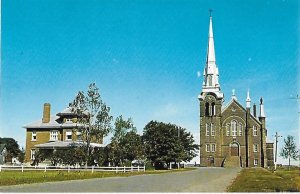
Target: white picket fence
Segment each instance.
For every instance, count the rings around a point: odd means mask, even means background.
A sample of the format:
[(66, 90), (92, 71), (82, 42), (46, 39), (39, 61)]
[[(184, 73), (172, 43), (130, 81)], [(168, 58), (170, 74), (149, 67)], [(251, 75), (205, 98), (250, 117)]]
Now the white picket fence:
[(21, 172), (28, 171), (45, 171), (43, 172), (52, 171), (65, 171), (69, 172), (74, 171), (91, 171), (92, 173), (97, 171), (110, 172), (114, 172), (119, 173), (124, 172), (122, 173), (131, 172), (145, 172), (145, 166), (140, 167), (140, 166), (135, 167), (133, 166), (127, 167), (125, 166), (121, 167), (115, 166), (117, 167), (98, 167), (92, 166), (75, 168), (70, 166), (62, 166), (64, 167), (58, 166), (12, 166), (0, 165), (0, 172), (3, 171), (23, 171)]

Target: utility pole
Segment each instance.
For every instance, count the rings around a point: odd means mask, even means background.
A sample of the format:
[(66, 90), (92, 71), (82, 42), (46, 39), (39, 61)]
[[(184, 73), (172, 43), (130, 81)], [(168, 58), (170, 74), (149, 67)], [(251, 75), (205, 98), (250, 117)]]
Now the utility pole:
[(275, 139), (276, 137), (275, 144), (275, 170), (276, 172), (277, 162), (277, 150), (278, 138), (283, 136), (278, 135), (278, 132), (276, 132)]

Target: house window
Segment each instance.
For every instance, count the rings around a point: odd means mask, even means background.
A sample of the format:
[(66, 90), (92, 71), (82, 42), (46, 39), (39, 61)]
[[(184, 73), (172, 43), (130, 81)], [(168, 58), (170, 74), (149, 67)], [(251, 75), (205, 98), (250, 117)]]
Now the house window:
[(232, 122), (231, 120), (231, 135), (233, 136), (237, 136), (237, 122), (233, 120)]
[(72, 131), (66, 131), (66, 140), (72, 140)]
[(258, 144), (254, 144), (253, 146), (253, 150), (254, 152), (258, 152)]
[(76, 136), (77, 134), (77, 140), (80, 141), (82, 140), (82, 136), (81, 132), (77, 131)]
[(53, 130), (51, 131), (50, 132), (50, 141), (57, 141), (58, 139), (58, 132), (59, 131)]
[(254, 166), (257, 166), (258, 164), (258, 159), (254, 159)]
[(215, 136), (215, 128), (213, 124), (211, 124), (210, 128), (211, 126), (211, 136)]
[(228, 123), (226, 126), (226, 136), (230, 136), (230, 125)]
[(36, 150), (31, 150), (31, 160), (34, 160), (35, 158), (35, 156)]
[(210, 135), (210, 131), (209, 126), (210, 128), (209, 124), (206, 123), (206, 136), (209, 136)]
[(216, 148), (216, 144), (211, 144), (211, 152), (215, 152)]
[(210, 152), (210, 144), (206, 144), (206, 152)]
[(257, 136), (258, 135), (257, 128), (256, 126), (253, 126), (253, 136)]
[(37, 140), (37, 136), (36, 131), (33, 131), (32, 134), (32, 141), (36, 141)]
[(238, 130), (238, 135), (241, 136), (242, 136), (243, 132), (243, 127), (242, 123), (239, 123)]

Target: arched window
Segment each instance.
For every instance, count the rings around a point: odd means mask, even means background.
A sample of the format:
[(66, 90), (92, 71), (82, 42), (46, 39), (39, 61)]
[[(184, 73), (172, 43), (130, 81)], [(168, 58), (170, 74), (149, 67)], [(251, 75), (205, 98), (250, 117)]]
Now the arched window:
[(237, 136), (237, 122), (234, 120), (232, 120), (231, 123), (231, 136)]
[(215, 128), (213, 124), (211, 124), (211, 136), (215, 136)]
[(215, 114), (215, 104), (216, 103), (212, 102), (211, 107), (211, 115), (214, 116)]
[(205, 104), (205, 116), (209, 116), (209, 103), (207, 101)]
[(210, 126), (207, 122), (206, 124), (206, 136), (209, 136), (210, 134)]
[(239, 123), (238, 128), (238, 135), (241, 136), (243, 135), (243, 127), (242, 123)]
[(226, 136), (230, 136), (230, 124), (228, 122), (226, 125)]

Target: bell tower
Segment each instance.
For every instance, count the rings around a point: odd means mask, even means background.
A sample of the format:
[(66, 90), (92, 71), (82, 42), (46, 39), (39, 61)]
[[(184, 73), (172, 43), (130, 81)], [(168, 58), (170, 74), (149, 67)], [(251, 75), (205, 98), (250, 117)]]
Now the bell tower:
[(219, 82), (219, 71), (216, 62), (213, 31), (212, 19), (211, 10), (210, 11), (209, 29), (208, 38), (208, 45), (207, 50), (206, 63), (204, 68), (202, 90), (198, 97), (200, 104), (200, 164), (203, 166), (220, 166), (221, 160), (221, 132), (222, 134), (221, 125), (221, 109), (224, 96), (225, 95), (221, 92), (221, 88)]

